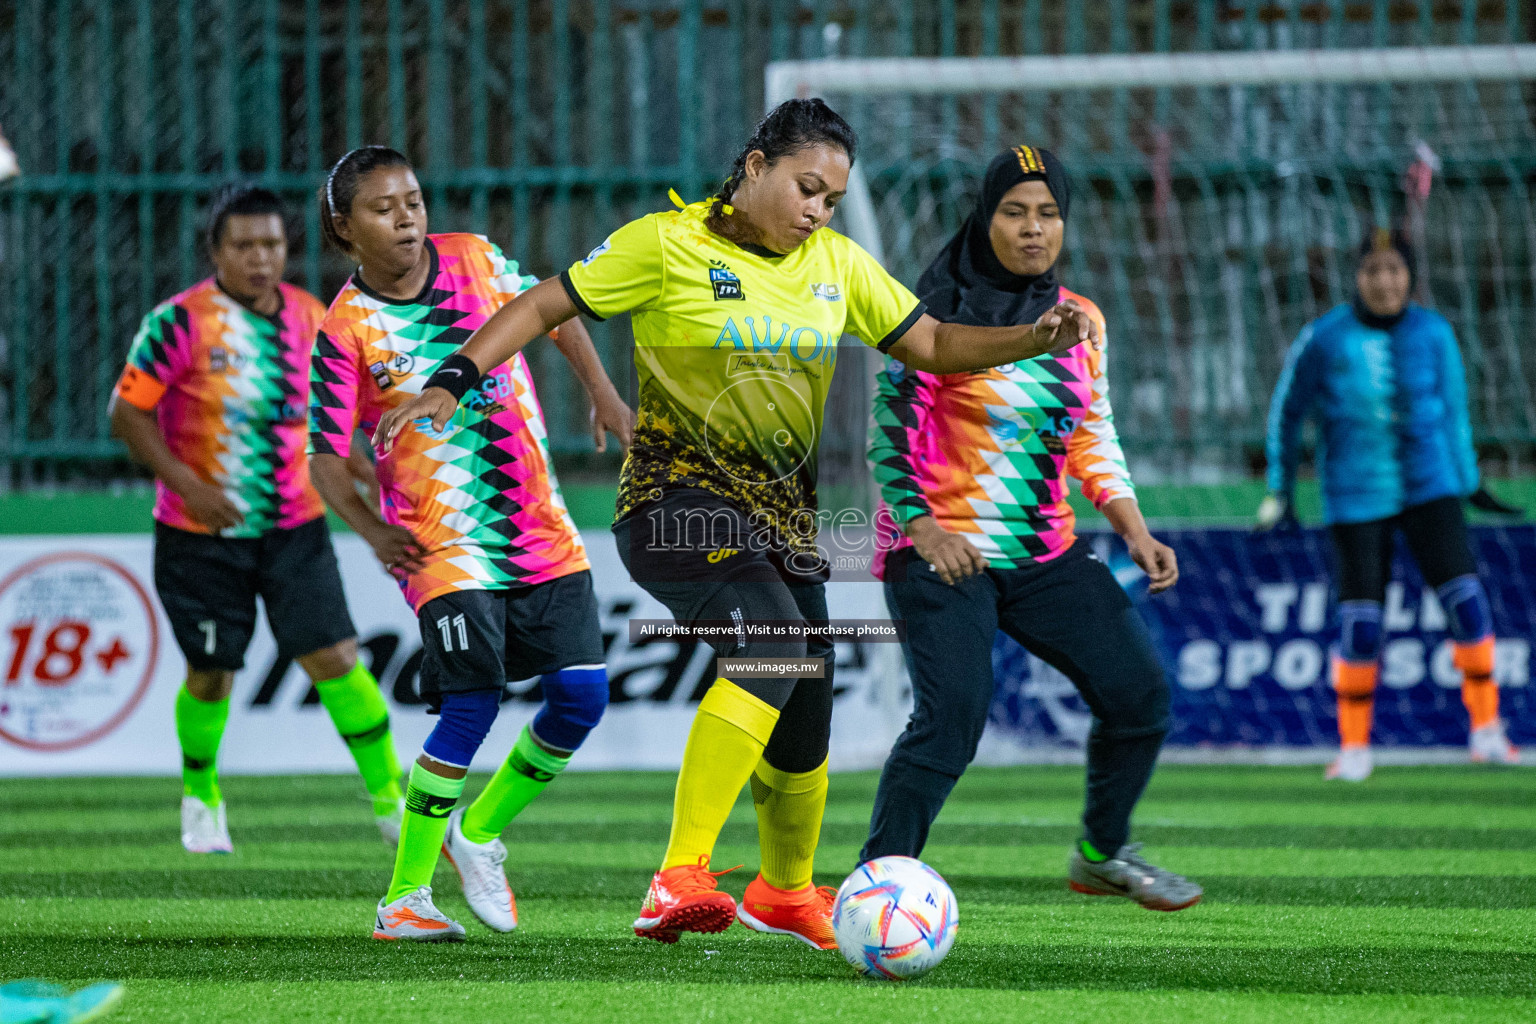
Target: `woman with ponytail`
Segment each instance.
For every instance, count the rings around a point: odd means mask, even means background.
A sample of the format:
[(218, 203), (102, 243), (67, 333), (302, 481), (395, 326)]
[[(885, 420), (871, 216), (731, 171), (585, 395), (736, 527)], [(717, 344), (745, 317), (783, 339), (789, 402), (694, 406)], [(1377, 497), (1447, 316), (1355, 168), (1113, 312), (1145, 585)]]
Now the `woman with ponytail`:
[[(373, 549), (418, 615), (423, 645), (422, 694), (440, 717), (410, 773), (393, 878), (376, 911), (374, 938), (437, 941), (461, 939), (465, 930), (434, 907), (430, 885), (441, 848), (459, 872), (467, 902), (486, 925), (501, 932), (517, 927), (516, 904), (503, 869), (502, 829), (563, 770), (606, 708), (608, 689), (598, 613), (585, 549), (566, 508), (548, 454), (546, 430), (526, 363), (519, 354), (496, 360), (462, 382), (465, 407), (432, 431), (416, 431), (377, 458), (382, 507), (369, 507), (342, 471), (357, 429), (371, 430), (388, 411), (408, 404), (430, 378), (452, 363), (456, 348), (503, 305), (536, 284), (490, 240), (474, 234), (428, 234), (424, 198), (408, 160), (395, 150), (370, 145), (338, 159), (320, 192), (321, 226), (329, 242), (359, 265), (321, 324), (311, 365), (310, 447), (313, 478), (326, 501)], [(455, 809), (469, 766), (497, 716), (505, 681), (539, 677), (544, 702), (486, 788), (467, 808)], [(605, 428), (628, 444), (632, 416), (605, 374), (584, 326), (568, 317), (549, 324), (555, 340), (593, 399), (594, 440), (602, 451)]]

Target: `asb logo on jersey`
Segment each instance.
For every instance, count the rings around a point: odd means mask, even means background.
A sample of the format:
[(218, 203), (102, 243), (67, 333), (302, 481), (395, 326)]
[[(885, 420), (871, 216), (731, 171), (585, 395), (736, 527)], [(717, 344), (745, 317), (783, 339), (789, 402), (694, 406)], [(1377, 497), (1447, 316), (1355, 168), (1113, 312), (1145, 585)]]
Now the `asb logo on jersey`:
[(745, 298), (740, 279), (723, 262), (711, 260), (709, 270), (709, 278), (716, 300), (741, 300)]

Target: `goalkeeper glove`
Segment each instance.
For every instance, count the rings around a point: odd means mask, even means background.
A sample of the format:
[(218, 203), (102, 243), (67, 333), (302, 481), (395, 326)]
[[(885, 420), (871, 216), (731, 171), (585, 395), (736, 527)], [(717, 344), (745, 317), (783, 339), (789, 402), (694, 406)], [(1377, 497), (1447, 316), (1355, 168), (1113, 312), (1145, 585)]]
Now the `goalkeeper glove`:
[(1300, 525), (1294, 511), (1291, 498), (1287, 495), (1269, 493), (1262, 501), (1257, 512), (1254, 532), (1268, 532), (1274, 530), (1291, 531), (1300, 529)]

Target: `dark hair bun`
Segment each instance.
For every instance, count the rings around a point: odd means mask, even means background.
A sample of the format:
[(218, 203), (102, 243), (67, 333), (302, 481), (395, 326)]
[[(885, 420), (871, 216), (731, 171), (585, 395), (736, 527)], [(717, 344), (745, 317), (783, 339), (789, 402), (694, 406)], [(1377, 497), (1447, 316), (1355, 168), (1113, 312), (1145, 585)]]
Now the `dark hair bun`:
[(746, 159), (754, 151), (761, 151), (770, 164), (785, 156), (818, 145), (832, 145), (843, 149), (852, 165), (856, 157), (857, 137), (852, 127), (820, 98), (797, 98), (782, 102), (760, 120), (735, 162), (731, 172), (715, 196), (714, 213), (718, 215), (723, 204), (732, 198), (743, 177)]

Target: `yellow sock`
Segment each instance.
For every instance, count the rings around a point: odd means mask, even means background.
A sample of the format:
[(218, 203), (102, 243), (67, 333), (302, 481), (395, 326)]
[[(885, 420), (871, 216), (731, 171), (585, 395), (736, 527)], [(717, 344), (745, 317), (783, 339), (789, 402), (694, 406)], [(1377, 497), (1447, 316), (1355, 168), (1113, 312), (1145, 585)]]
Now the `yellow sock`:
[(750, 781), (759, 824), (762, 877), (773, 888), (793, 891), (807, 888), (812, 883), (814, 855), (818, 842), (828, 789), (827, 761), (807, 773), (791, 773), (780, 771), (764, 760), (759, 762)]
[(663, 869), (707, 862), (719, 833), (741, 790), (753, 772), (778, 719), (779, 711), (726, 679), (718, 678), (703, 699), (689, 733), (677, 782), (671, 831)]

